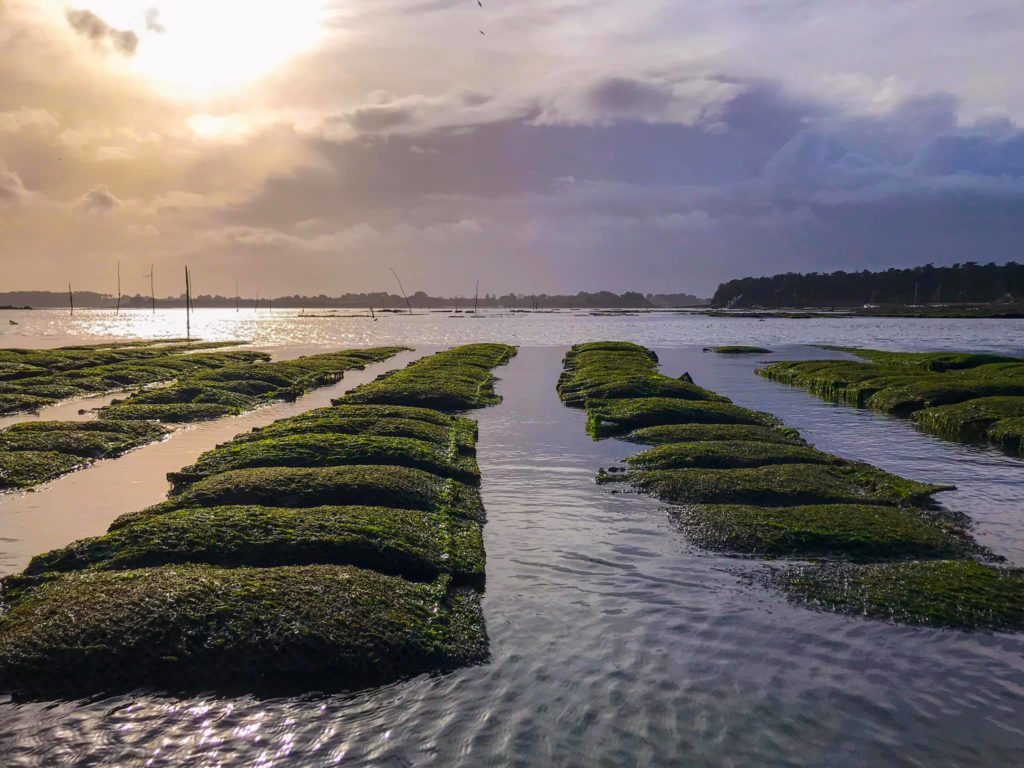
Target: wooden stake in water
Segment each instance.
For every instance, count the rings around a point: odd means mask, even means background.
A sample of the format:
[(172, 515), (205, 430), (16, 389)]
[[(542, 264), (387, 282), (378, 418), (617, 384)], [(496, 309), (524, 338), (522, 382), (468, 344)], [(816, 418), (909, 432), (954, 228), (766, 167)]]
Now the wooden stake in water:
[(190, 275), (188, 265), (185, 268), (186, 296), (185, 295), (186, 310), (186, 321), (187, 333), (186, 337), (189, 341), (191, 337), (190, 330), (190, 312), (191, 306)]
[(260, 294), (259, 290), (257, 290), (254, 307), (254, 312), (258, 312), (258, 306), (260, 295)]
[(474, 313), (478, 313), (478, 305), (479, 283), (479, 278), (476, 281), (476, 286), (474, 300)]
[(71, 283), (69, 283), (68, 289), (70, 309), (70, 315), (73, 316), (74, 312), (74, 308), (73, 295)]

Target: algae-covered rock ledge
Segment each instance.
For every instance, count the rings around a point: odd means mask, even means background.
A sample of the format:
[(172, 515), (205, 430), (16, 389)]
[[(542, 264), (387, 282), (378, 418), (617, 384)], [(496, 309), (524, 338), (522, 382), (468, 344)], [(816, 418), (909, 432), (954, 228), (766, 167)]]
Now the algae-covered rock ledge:
[[(579, 344), (567, 353), (559, 391), (565, 404), (586, 409), (588, 431), (596, 440), (611, 437), (652, 447), (625, 459), (626, 469), (600, 470), (597, 482), (648, 494), (670, 504), (671, 517), (694, 545), (727, 555), (816, 562), (773, 569), (767, 582), (796, 603), (880, 619), (965, 629), (1024, 629), (1024, 571), (995, 566), (995, 557), (970, 537), (968, 520), (939, 506), (933, 496), (953, 486), (918, 482), (892, 474), (869, 464), (844, 459), (814, 449), (772, 415), (746, 409), (692, 384), (676, 391), (664, 384), (653, 352), (629, 343)], [(1009, 361), (985, 356), (927, 355), (899, 362), (911, 377), (945, 376), (980, 365), (1007, 365)], [(806, 364), (782, 363), (768, 370), (830, 371), (821, 388), (835, 387), (834, 360)], [(861, 373), (865, 366), (877, 374), (875, 363), (847, 363)], [(845, 386), (831, 391), (842, 393), (852, 386), (847, 378)]]
[[(486, 661), (489, 647), (480, 604), (485, 568), (475, 422), (452, 413), (499, 402), (491, 369), (509, 360), (516, 349), (503, 345), (472, 345), (439, 352), (351, 393), (332, 407), (318, 409), (246, 434), (201, 456), (193, 466), (173, 475), (177, 490), (166, 502), (119, 518), (106, 533), (35, 557), (24, 573), (3, 579), (3, 614), (0, 618), (0, 687), (28, 697), (74, 697), (143, 688), (202, 689), (267, 693), (352, 689)], [(440, 394), (434, 387), (451, 370)]]

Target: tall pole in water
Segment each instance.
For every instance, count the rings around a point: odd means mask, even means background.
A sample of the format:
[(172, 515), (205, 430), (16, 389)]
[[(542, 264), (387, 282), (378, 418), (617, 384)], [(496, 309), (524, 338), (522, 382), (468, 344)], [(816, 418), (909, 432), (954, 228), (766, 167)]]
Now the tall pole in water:
[(477, 313), (478, 309), (478, 305), (479, 283), (479, 278), (476, 281), (476, 286), (474, 300), (474, 313)]
[(121, 287), (120, 266), (120, 262), (118, 259), (117, 264), (117, 300), (115, 314), (119, 316), (119, 312), (121, 300)]
[(404, 299), (407, 305), (410, 315), (413, 314), (412, 308), (401, 281), (394, 269), (389, 268), (392, 273), (395, 277), (397, 281)]
[(186, 296), (186, 312), (187, 340), (190, 340), (190, 309), (191, 305), (190, 292), (190, 275), (188, 265), (185, 268)]
[(74, 307), (72, 287), (69, 281), (68, 290), (70, 309), (70, 315), (73, 316), (74, 312)]

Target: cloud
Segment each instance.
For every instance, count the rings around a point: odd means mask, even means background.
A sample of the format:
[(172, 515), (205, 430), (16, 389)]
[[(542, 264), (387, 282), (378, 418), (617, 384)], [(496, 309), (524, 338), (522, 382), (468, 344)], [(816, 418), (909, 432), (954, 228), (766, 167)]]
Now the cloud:
[(89, 10), (81, 10), (69, 9), (66, 14), (67, 21), (76, 32), (99, 45), (108, 44), (115, 50), (125, 55), (133, 55), (138, 47), (138, 35), (132, 30), (119, 30), (110, 26), (98, 16)]
[(87, 213), (97, 215), (105, 215), (122, 206), (123, 202), (113, 195), (106, 185), (100, 184), (93, 188), (80, 198), (77, 204), (78, 209)]
[(58, 127), (58, 120), (52, 113), (44, 109), (25, 107), (21, 107), (13, 110), (0, 111), (0, 132), (14, 133), (24, 130), (37, 130), (54, 129)]
[(16, 205), (24, 202), (29, 198), (30, 194), (24, 185), (19, 175), (12, 171), (8, 170), (2, 159), (0, 159), (0, 206), (7, 205)]
[(147, 30), (157, 33), (162, 33), (166, 31), (166, 29), (160, 21), (160, 10), (156, 8), (148, 8), (145, 13), (145, 21)]

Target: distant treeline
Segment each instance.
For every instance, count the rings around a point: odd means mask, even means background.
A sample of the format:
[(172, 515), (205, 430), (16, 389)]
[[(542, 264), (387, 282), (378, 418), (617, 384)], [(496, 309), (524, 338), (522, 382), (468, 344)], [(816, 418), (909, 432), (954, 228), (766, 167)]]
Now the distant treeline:
[[(477, 304), (481, 308), (549, 309), (558, 308), (641, 308), (707, 305), (708, 301), (689, 294), (643, 294), (632, 291), (621, 294), (602, 292), (582, 292), (572, 295), (523, 294), (481, 295)], [(384, 308), (403, 309), (407, 307), (405, 297), (380, 291), (373, 293), (346, 294), (339, 296), (261, 296), (258, 300), (259, 308), (325, 309), (330, 308)], [(0, 292), (0, 305), (30, 306), (37, 308), (60, 308), (69, 306), (68, 292), (34, 291)], [(409, 302), (415, 309), (449, 308), (472, 308), (475, 297), (432, 297), (423, 292), (417, 292), (409, 296)], [(217, 295), (193, 295), (193, 306), (197, 308), (232, 308), (253, 309), (257, 307), (257, 297), (228, 297)], [(117, 303), (117, 296), (87, 291), (74, 291), (75, 308), (96, 308), (113, 309)], [(151, 307), (152, 298), (145, 295), (122, 295), (120, 303), (121, 308), (138, 309)], [(175, 297), (156, 298), (156, 308), (184, 307), (185, 299), (183, 295)]]
[(1002, 265), (968, 262), (947, 267), (926, 266), (908, 269), (891, 269), (881, 272), (790, 273), (764, 277), (750, 277), (728, 281), (718, 286), (711, 303), (715, 306), (755, 307), (816, 307), (878, 305), (902, 305), (948, 303), (986, 303), (1024, 300), (1024, 265), (1012, 262)]

